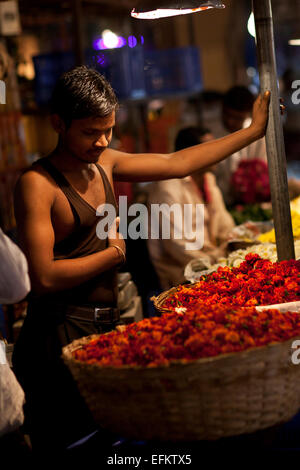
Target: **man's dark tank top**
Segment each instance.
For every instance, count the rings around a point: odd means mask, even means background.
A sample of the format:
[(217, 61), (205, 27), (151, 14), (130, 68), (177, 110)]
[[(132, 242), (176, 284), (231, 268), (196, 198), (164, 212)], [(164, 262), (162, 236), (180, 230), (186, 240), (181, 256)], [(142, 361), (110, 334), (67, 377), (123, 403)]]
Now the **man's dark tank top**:
[[(71, 259), (84, 257), (103, 250), (108, 247), (108, 238), (102, 239), (98, 238), (96, 231), (97, 225), (101, 219), (101, 216), (97, 216), (95, 209), (86, 201), (81, 196), (72, 186), (60, 171), (46, 157), (40, 159), (36, 162), (47, 171), (67, 198), (73, 213), (75, 220), (75, 230), (65, 239), (54, 244), (54, 260), (67, 259)], [(117, 268), (113, 268), (80, 285), (71, 289), (55, 292), (48, 296), (43, 296), (44, 299), (49, 298), (49, 301), (74, 305), (93, 305), (101, 307), (112, 306), (117, 306)], [(105, 172), (100, 165), (96, 164), (102, 178), (105, 192), (105, 203), (114, 206), (116, 213), (118, 213), (117, 203), (110, 183)]]

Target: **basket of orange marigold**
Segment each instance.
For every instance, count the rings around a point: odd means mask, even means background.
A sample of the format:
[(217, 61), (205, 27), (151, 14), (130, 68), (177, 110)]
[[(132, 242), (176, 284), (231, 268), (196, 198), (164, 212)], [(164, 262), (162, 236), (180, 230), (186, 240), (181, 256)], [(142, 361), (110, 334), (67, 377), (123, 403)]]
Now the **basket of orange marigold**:
[(292, 360), (294, 341), (300, 338), (300, 315), (296, 312), (282, 312), (273, 309), (257, 310), (253, 307), (246, 308), (210, 306), (200, 305), (183, 314), (174, 312), (128, 325), (121, 330), (79, 339), (64, 348), (63, 357), (98, 425), (122, 436), (136, 439), (170, 441), (214, 440), (219, 438), (249, 433), (288, 421), (300, 410), (300, 369)]
[(162, 293), (158, 296), (152, 298), (157, 311), (161, 313), (176, 311), (186, 312), (202, 304), (240, 307), (268, 307), (289, 310), (300, 307), (300, 260), (289, 260), (274, 263), (255, 254), (249, 253), (239, 267), (220, 267), (215, 271), (209, 274), (201, 276), (198, 282), (191, 284), (183, 284)]

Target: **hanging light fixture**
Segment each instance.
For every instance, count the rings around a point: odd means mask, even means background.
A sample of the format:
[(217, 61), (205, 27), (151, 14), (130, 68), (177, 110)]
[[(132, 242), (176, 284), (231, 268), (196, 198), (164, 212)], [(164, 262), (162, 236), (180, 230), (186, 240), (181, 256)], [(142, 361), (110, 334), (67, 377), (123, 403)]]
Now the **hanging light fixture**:
[(296, 21), (292, 23), (291, 28), (290, 38), (288, 42), (289, 45), (292, 46), (300, 46), (300, 32), (299, 23), (300, 22)]
[(248, 20), (247, 27), (249, 33), (252, 37), (256, 38), (255, 21), (253, 12), (251, 12), (251, 13)]
[(225, 8), (225, 6), (221, 0), (185, 0), (181, 1), (171, 0), (141, 0), (135, 8), (131, 11), (131, 16), (141, 19), (155, 19), (179, 15), (192, 13), (214, 8)]

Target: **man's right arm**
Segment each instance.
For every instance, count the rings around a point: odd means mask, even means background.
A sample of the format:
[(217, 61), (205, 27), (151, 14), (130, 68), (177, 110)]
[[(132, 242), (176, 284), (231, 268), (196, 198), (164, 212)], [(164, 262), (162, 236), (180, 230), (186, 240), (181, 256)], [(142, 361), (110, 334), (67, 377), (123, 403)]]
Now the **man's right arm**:
[[(33, 290), (40, 294), (62, 290), (75, 287), (87, 281), (119, 264), (123, 257), (117, 249), (110, 247), (102, 251), (82, 258), (63, 260), (54, 260), (54, 250), (55, 236), (51, 220), (51, 213), (55, 197), (55, 192), (48, 181), (41, 175), (33, 171), (29, 171), (23, 175), (17, 183), (15, 195), (15, 212), (20, 243), (28, 261), (30, 276)], [(118, 244), (122, 247), (123, 241), (114, 240), (114, 244)]]

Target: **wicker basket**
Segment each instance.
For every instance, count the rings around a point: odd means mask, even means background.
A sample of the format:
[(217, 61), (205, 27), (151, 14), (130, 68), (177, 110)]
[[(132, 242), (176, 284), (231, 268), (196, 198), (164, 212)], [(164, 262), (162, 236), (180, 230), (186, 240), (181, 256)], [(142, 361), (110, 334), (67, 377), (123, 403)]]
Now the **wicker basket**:
[[(163, 306), (164, 302), (174, 293), (175, 293), (179, 286), (175, 287), (172, 287), (172, 288), (168, 290), (163, 292), (157, 296), (151, 297), (151, 299), (153, 302), (155, 309), (160, 313), (170, 313), (174, 311), (174, 309), (171, 309)], [(188, 287), (192, 287), (197, 283), (192, 283), (188, 285)]]
[(300, 410), (300, 367), (292, 364), (291, 359), (292, 352), (291, 345), (295, 338), (282, 343), (274, 343), (264, 347), (250, 349), (242, 352), (203, 359), (187, 363), (174, 363), (167, 367), (149, 368), (135, 367), (105, 368), (95, 365), (89, 365), (73, 359), (72, 352), (98, 335), (94, 335), (75, 341), (63, 349), (63, 358), (70, 370), (97, 423), (102, 426), (122, 436), (136, 439), (174, 441), (210, 440), (257, 431), (289, 420)]
[[(163, 306), (164, 302), (178, 289), (178, 286), (163, 292), (156, 297), (152, 297), (151, 299), (158, 313), (170, 313), (175, 310)], [(271, 309), (275, 309), (282, 312), (291, 311), (296, 312), (300, 312), (300, 301), (293, 301), (295, 302), (290, 302), (278, 304), (260, 306), (256, 306), (256, 309), (261, 310)], [(196, 283), (192, 283), (187, 287), (193, 287)], [(240, 306), (233, 306), (233, 308), (240, 308)]]

